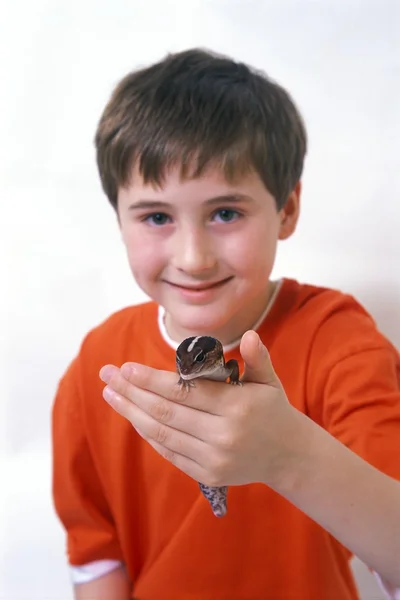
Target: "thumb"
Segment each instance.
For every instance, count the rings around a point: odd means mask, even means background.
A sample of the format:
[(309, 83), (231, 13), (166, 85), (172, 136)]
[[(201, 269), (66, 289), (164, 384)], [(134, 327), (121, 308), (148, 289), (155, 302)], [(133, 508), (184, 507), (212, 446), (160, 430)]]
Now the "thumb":
[(242, 337), (240, 345), (240, 352), (244, 362), (244, 374), (241, 380), (256, 383), (262, 383), (271, 385), (275, 387), (281, 387), (280, 382), (273, 368), (268, 351), (255, 331), (249, 329)]

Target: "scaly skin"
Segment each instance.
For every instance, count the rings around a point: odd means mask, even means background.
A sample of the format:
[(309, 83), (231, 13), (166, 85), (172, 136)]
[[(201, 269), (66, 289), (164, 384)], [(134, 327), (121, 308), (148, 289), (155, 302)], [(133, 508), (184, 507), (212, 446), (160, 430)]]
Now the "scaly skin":
[[(197, 378), (203, 378), (221, 381), (226, 381), (229, 377), (229, 383), (235, 385), (241, 385), (239, 378), (239, 371), (238, 362), (233, 359), (225, 363), (222, 344), (217, 339), (210, 336), (198, 336), (194, 337), (186, 338), (179, 346), (176, 352), (176, 360), (177, 370), (180, 376), (178, 383), (188, 391), (194, 386), (193, 380)], [(201, 491), (210, 504), (213, 514), (218, 517), (223, 517), (227, 511), (227, 486), (217, 487), (213, 487), (207, 486), (199, 482), (199, 486)]]

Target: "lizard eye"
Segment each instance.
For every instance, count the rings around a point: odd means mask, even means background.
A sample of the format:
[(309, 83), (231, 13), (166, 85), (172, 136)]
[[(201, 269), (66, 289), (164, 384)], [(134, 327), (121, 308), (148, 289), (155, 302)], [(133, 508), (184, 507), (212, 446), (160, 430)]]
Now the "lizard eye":
[(195, 360), (197, 362), (203, 362), (205, 358), (204, 352), (202, 351), (201, 351), (196, 355)]

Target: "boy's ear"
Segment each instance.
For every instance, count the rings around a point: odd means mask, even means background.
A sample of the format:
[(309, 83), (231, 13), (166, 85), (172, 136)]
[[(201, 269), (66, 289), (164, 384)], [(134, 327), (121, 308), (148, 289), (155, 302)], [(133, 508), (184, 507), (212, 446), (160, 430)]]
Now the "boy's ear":
[(299, 181), (289, 196), (284, 207), (281, 209), (279, 214), (281, 221), (278, 239), (283, 240), (289, 238), (294, 232), (298, 221), (300, 209), (301, 181)]

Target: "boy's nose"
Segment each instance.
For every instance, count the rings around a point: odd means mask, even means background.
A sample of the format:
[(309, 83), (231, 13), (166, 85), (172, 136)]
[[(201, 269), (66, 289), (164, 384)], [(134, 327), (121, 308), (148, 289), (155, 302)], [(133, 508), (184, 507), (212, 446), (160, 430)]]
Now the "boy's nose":
[(186, 273), (193, 275), (210, 271), (215, 267), (217, 260), (208, 236), (191, 230), (185, 234), (181, 234), (176, 240), (173, 249), (172, 263), (175, 268)]

